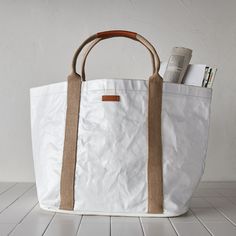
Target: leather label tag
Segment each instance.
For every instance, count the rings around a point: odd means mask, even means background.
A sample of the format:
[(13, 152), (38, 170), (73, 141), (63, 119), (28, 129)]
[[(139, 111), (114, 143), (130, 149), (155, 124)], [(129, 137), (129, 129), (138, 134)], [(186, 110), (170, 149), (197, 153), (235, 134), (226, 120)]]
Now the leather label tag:
[(103, 95), (102, 97), (102, 101), (108, 101), (119, 102), (120, 100), (120, 96), (118, 95)]

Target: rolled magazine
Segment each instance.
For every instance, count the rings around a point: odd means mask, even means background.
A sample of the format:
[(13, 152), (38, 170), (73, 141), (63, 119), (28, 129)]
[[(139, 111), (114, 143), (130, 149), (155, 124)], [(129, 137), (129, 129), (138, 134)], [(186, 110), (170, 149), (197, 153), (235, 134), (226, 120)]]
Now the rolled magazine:
[(171, 55), (168, 62), (166, 70), (164, 74), (164, 80), (168, 82), (177, 83), (181, 83), (192, 56), (192, 50), (187, 48), (181, 47), (174, 47), (172, 50)]

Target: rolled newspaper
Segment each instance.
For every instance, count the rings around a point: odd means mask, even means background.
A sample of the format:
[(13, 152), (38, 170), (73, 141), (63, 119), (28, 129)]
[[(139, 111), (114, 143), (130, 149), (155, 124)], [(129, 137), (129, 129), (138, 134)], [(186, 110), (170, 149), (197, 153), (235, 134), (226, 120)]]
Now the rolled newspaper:
[(164, 79), (164, 81), (175, 83), (181, 83), (187, 68), (189, 64), (190, 60), (192, 56), (192, 50), (187, 48), (181, 47), (174, 47), (172, 50), (172, 52), (168, 62), (166, 70), (163, 77)]

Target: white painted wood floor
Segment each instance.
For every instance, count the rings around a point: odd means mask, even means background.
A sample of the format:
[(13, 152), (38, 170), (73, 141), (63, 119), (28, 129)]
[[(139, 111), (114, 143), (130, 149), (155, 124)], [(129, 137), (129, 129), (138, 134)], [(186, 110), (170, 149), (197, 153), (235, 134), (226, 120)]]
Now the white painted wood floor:
[(182, 236), (203, 236), (207, 235), (222, 236), (236, 236), (236, 182), (202, 182), (194, 194), (191, 203), (191, 207), (188, 213), (180, 217), (172, 218), (113, 217), (105, 216), (94, 216), (72, 215), (43, 211), (39, 207), (36, 194), (35, 184), (31, 183), (0, 183), (0, 236), (11, 235), (28, 236), (43, 235), (47, 236), (51, 235), (56, 236), (60, 235), (65, 236), (75, 235), (80, 236), (144, 236), (152, 236), (156, 235), (165, 236), (173, 236), (177, 235)]

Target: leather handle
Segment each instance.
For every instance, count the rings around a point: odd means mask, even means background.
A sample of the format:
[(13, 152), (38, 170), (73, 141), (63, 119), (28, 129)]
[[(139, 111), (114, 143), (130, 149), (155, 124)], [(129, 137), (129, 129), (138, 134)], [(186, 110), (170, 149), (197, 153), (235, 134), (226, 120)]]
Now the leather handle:
[[(125, 37), (139, 42), (145, 46), (150, 52), (151, 53), (153, 58), (154, 58), (153, 62), (154, 66), (154, 72), (152, 76), (152, 77), (156, 78), (160, 78), (157, 76), (160, 66), (160, 60), (158, 55), (155, 49), (150, 42), (140, 35), (134, 32), (121, 30), (113, 30), (109, 31), (99, 32), (91, 36), (85, 40), (77, 50), (74, 55), (72, 63), (72, 74), (77, 74), (76, 69), (76, 65), (77, 59), (79, 55), (85, 46), (96, 39), (97, 43), (98, 42), (102, 40), (114, 37)], [(93, 48), (91, 47), (89, 51)]]
[(105, 39), (113, 37), (125, 37), (130, 38), (136, 40), (137, 33), (129, 31), (121, 30), (112, 30), (110, 31), (98, 32), (97, 35), (98, 38)]

